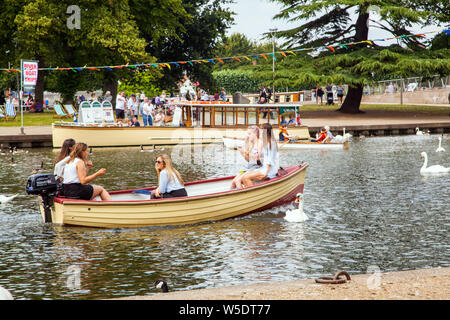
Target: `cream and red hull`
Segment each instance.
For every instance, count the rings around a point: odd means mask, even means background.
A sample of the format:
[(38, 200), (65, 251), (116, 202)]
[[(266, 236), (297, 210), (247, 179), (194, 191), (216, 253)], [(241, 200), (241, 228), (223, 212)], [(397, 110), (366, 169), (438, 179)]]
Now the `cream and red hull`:
[[(139, 127), (135, 128), (125, 127), (107, 127), (85, 126), (63, 125), (53, 124), (52, 131), (53, 147), (57, 149), (61, 147), (65, 139), (71, 138), (77, 141), (84, 142), (91, 147), (116, 147), (148, 145), (166, 145), (189, 144), (200, 143), (204, 144), (213, 143), (221, 143), (223, 135), (238, 138), (245, 138), (247, 131), (247, 127), (218, 127), (214, 128), (204, 127)], [(308, 128), (304, 126), (290, 128), (290, 132), (305, 139), (309, 139), (309, 133)]]
[[(111, 192), (112, 198), (120, 199), (112, 202), (75, 200), (60, 198), (56, 198), (52, 212), (52, 222), (57, 224), (92, 227), (109, 228), (140, 227), (152, 226), (193, 224), (221, 220), (236, 217), (267, 209), (271, 207), (294, 201), (296, 194), (303, 191), (307, 164), (287, 168), (287, 174), (248, 188), (172, 199), (121, 201), (120, 198), (131, 197), (132, 191)], [(189, 183), (185, 183), (190, 195), (189, 189), (201, 188), (208, 183), (217, 185), (221, 184), (230, 186), (232, 177)], [(41, 206), (41, 212), (44, 218), (44, 213)]]
[[(349, 143), (347, 140), (343, 143), (325, 143), (305, 141), (298, 141), (294, 142), (290, 142), (286, 143), (281, 142), (278, 144), (279, 148), (288, 149), (309, 149), (330, 150), (340, 150), (345, 149), (346, 151), (349, 147)], [(223, 142), (226, 147), (232, 149), (236, 149), (244, 146), (244, 140), (241, 138), (223, 137)]]

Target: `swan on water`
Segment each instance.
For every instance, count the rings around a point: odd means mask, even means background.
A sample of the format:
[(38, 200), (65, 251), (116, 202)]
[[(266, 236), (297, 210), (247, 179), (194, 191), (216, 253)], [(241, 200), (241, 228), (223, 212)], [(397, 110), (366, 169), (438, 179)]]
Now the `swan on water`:
[(0, 194), (0, 204), (4, 204), (12, 200), (16, 197), (19, 195), (17, 194), (11, 196), (7, 196)]
[(436, 150), (436, 152), (445, 152), (445, 149), (441, 146), (442, 142), (442, 138), (440, 135), (438, 138), (439, 142), (439, 146)]
[(303, 222), (309, 219), (305, 213), (304, 214), (303, 207), (303, 194), (298, 192), (297, 197), (295, 203), (298, 203), (298, 208), (293, 210), (288, 210), (285, 215), (284, 219), (290, 222)]
[(444, 173), (448, 173), (450, 172), (450, 168), (446, 168), (440, 165), (435, 165), (428, 167), (427, 168), (428, 162), (427, 152), (422, 152), (420, 156), (424, 158), (424, 163), (420, 170), (420, 172), (422, 175), (431, 174)]
[(13, 296), (12, 295), (9, 291), (1, 286), (0, 287), (0, 300), (14, 300)]

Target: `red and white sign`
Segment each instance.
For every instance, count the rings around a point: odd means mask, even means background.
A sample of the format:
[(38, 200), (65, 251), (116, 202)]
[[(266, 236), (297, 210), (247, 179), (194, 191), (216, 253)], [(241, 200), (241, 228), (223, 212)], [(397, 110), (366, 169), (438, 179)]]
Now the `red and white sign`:
[(23, 86), (25, 87), (36, 86), (38, 75), (38, 62), (36, 61), (23, 61), (22, 69), (23, 73)]

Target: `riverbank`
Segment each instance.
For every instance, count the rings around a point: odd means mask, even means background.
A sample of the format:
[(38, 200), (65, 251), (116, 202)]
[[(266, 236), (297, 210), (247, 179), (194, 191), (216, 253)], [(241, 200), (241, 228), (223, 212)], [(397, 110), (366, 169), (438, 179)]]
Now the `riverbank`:
[[(368, 274), (351, 275), (351, 280), (343, 284), (317, 284), (314, 279), (282, 282), (276, 282), (236, 286), (201, 289), (185, 291), (179, 291), (143, 296), (124, 297), (118, 300), (446, 300), (450, 299), (450, 267), (438, 268), (393, 272)], [(170, 280), (168, 284), (170, 290)]]

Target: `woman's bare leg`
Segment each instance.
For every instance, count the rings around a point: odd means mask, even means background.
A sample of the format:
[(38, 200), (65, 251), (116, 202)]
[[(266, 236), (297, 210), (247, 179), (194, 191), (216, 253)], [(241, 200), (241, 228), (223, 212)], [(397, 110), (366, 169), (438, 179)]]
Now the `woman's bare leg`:
[(100, 196), (103, 201), (111, 201), (112, 199), (109, 193), (102, 187), (97, 185), (93, 185), (94, 190), (93, 193), (91, 200), (93, 200), (96, 198), (94, 197)]
[(264, 178), (264, 174), (263, 174), (258, 171), (252, 171), (245, 173), (242, 178), (242, 181), (244, 185), (244, 187), (246, 187), (254, 185), (254, 181), (262, 180)]

